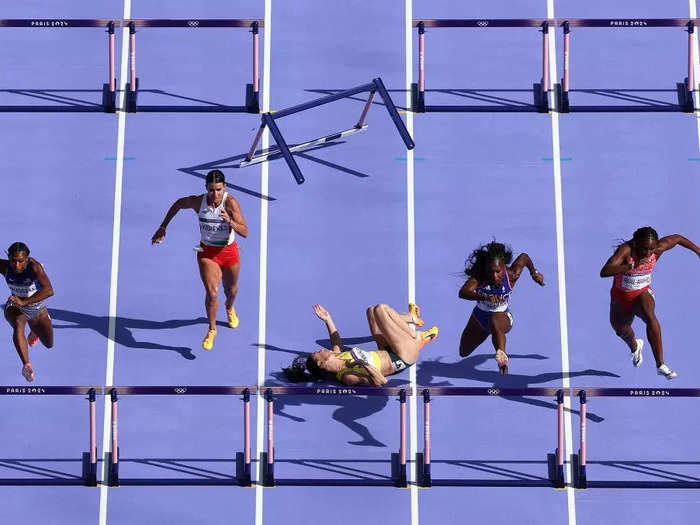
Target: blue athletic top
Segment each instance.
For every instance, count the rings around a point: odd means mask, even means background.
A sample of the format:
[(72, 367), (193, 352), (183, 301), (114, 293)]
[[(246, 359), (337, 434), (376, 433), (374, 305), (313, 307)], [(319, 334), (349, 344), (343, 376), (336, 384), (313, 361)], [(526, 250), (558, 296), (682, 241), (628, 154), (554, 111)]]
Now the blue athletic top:
[(491, 296), (501, 296), (501, 300), (497, 302), (483, 301), (477, 301), (476, 307), (483, 311), (492, 312), (505, 312), (509, 311), (509, 301), (512, 289), (507, 270), (505, 272), (502, 285), (488, 285), (478, 286), (473, 292)]
[(26, 298), (31, 297), (41, 289), (41, 286), (36, 277), (32, 269), (30, 259), (24, 271), (20, 275), (14, 272), (10, 264), (7, 265), (5, 275), (6, 282), (12, 294), (17, 297)]

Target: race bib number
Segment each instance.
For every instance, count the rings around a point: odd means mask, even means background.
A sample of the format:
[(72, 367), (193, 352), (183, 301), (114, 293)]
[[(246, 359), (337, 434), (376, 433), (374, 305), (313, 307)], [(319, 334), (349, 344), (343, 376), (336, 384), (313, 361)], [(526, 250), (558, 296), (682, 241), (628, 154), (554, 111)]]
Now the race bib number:
[(623, 276), (621, 284), (622, 288), (629, 290), (638, 290), (650, 285), (651, 283), (651, 273), (647, 273), (643, 274), (626, 274)]

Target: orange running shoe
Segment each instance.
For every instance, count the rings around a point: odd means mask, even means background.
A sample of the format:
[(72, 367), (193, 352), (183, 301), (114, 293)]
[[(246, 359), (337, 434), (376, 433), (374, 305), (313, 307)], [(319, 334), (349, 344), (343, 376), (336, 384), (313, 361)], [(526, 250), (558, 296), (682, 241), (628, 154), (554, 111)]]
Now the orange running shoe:
[(424, 326), (424, 320), (421, 319), (420, 314), (420, 308), (417, 304), (413, 303), (408, 303), (408, 309), (409, 313), (413, 316), (415, 326), (420, 327)]
[(433, 327), (426, 331), (417, 332), (419, 344), (419, 348), (422, 348), (423, 346), (437, 338), (439, 330), (437, 326), (433, 326)]
[(207, 334), (202, 342), (202, 348), (205, 350), (210, 350), (213, 348), (214, 344), (214, 339), (217, 335), (217, 331), (215, 330), (208, 330)]

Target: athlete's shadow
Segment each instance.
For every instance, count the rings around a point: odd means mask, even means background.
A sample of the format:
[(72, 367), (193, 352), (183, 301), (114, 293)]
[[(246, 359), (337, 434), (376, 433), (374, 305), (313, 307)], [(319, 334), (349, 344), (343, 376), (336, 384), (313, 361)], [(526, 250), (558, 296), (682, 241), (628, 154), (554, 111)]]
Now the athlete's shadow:
[[(174, 329), (182, 327), (208, 323), (204, 317), (192, 319), (177, 319), (162, 321), (155, 321), (117, 317), (115, 325), (115, 342), (128, 348), (152, 350), (168, 350), (176, 352), (188, 360), (193, 360), (197, 357), (192, 353), (192, 348), (188, 347), (167, 345), (148, 341), (137, 341), (131, 330), (153, 330)], [(61, 321), (72, 324), (54, 324), (55, 330), (72, 329), (92, 329), (108, 339), (109, 316), (100, 316), (54, 308), (50, 308), (49, 312), (54, 321)]]
[[(500, 388), (527, 388), (535, 384), (545, 383), (563, 379), (563, 372), (546, 372), (530, 376), (511, 372), (517, 365), (513, 360), (524, 359), (531, 359), (544, 360), (548, 358), (539, 354), (510, 354), (511, 366), (508, 374), (504, 376), (497, 372), (492, 356), (484, 354), (480, 354), (467, 357), (457, 362), (442, 362), (441, 359), (419, 361), (417, 371), (418, 384), (425, 387), (438, 386), (453, 386), (449, 380), (435, 380), (444, 378), (467, 379), (478, 381)], [(554, 402), (548, 402), (541, 399), (517, 396), (509, 397), (507, 399), (535, 406), (556, 410), (558, 405)], [(616, 374), (602, 370), (586, 369), (588, 370), (568, 372), (569, 377), (594, 376), (603, 377), (620, 377)], [(587, 419), (594, 422), (600, 422), (605, 419), (588, 410)], [(484, 370), (477, 368), (485, 364), (494, 368), (490, 370)], [(576, 410), (571, 409), (572, 413), (581, 414)]]
[[(289, 407), (308, 405), (327, 406), (339, 406), (333, 413), (332, 417), (358, 435), (359, 439), (347, 442), (354, 445), (376, 447), (386, 447), (387, 445), (373, 436), (368, 427), (356, 421), (380, 412), (389, 404), (390, 396), (368, 396), (362, 399), (353, 398), (342, 396), (276, 396), (274, 406), (274, 412), (278, 415), (300, 423), (307, 421), (306, 419), (288, 412)], [(310, 353), (269, 345), (264, 345), (265, 350), (289, 354), (293, 357)], [(267, 381), (268, 386), (277, 385), (290, 385), (282, 371), (276, 371), (271, 373), (273, 381)], [(355, 344), (372, 341), (372, 337), (360, 337), (356, 338), (343, 338), (344, 344)], [(386, 386), (400, 386), (406, 382), (392, 378)], [(297, 383), (296, 386), (316, 386), (324, 383)], [(320, 340), (316, 342), (323, 346), (329, 346), (330, 342), (326, 340)], [(390, 410), (387, 417), (397, 417)], [(291, 356), (285, 366), (293, 360)]]

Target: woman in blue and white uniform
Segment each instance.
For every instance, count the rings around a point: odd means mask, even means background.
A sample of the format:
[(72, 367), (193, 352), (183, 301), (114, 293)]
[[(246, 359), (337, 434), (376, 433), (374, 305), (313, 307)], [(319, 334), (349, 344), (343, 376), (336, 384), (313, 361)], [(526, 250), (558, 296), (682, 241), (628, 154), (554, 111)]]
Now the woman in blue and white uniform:
[[(13, 342), (23, 365), (22, 372), (23, 377), (28, 381), (34, 381), (34, 371), (29, 359), (28, 346), (34, 346), (39, 340), (47, 348), (51, 348), (53, 344), (53, 329), (51, 319), (43, 301), (54, 294), (51, 283), (42, 266), (36, 259), (29, 257), (30, 251), (26, 244), (19, 242), (14, 242), (7, 250), (8, 260), (0, 259), (0, 271), (4, 276), (11, 293), (5, 304), (4, 313), (6, 319), (13, 329)], [(30, 330), (29, 336), (25, 336), (25, 328), (28, 323)]]
[(206, 175), (205, 185), (207, 192), (202, 195), (194, 195), (180, 198), (173, 203), (160, 226), (152, 237), (152, 244), (161, 243), (165, 238), (167, 226), (179, 210), (190, 209), (197, 212), (201, 238), (200, 244), (196, 249), (200, 276), (205, 288), (205, 306), (210, 327), (201, 345), (206, 350), (212, 350), (216, 334), (216, 316), (218, 305), (218, 285), (223, 282), (228, 326), (235, 329), (240, 323), (234, 307), (234, 302), (238, 288), (238, 278), (240, 270), (240, 258), (235, 236), (248, 237), (248, 228), (237, 200), (225, 191), (226, 187), (224, 174), (219, 170), (212, 170)]
[(459, 298), (476, 301), (476, 305), (461, 336), (459, 352), (462, 357), (469, 356), (490, 334), (495, 351), (495, 357), (501, 374), (508, 374), (508, 356), (506, 352), (506, 335), (512, 327), (513, 319), (509, 304), (510, 295), (524, 268), (528, 268), (533, 281), (544, 287), (543, 274), (537, 270), (527, 253), (521, 253), (509, 267), (513, 257), (511, 249), (503, 244), (493, 241), (474, 250), (466, 263), (465, 274), (468, 278), (459, 291)]

